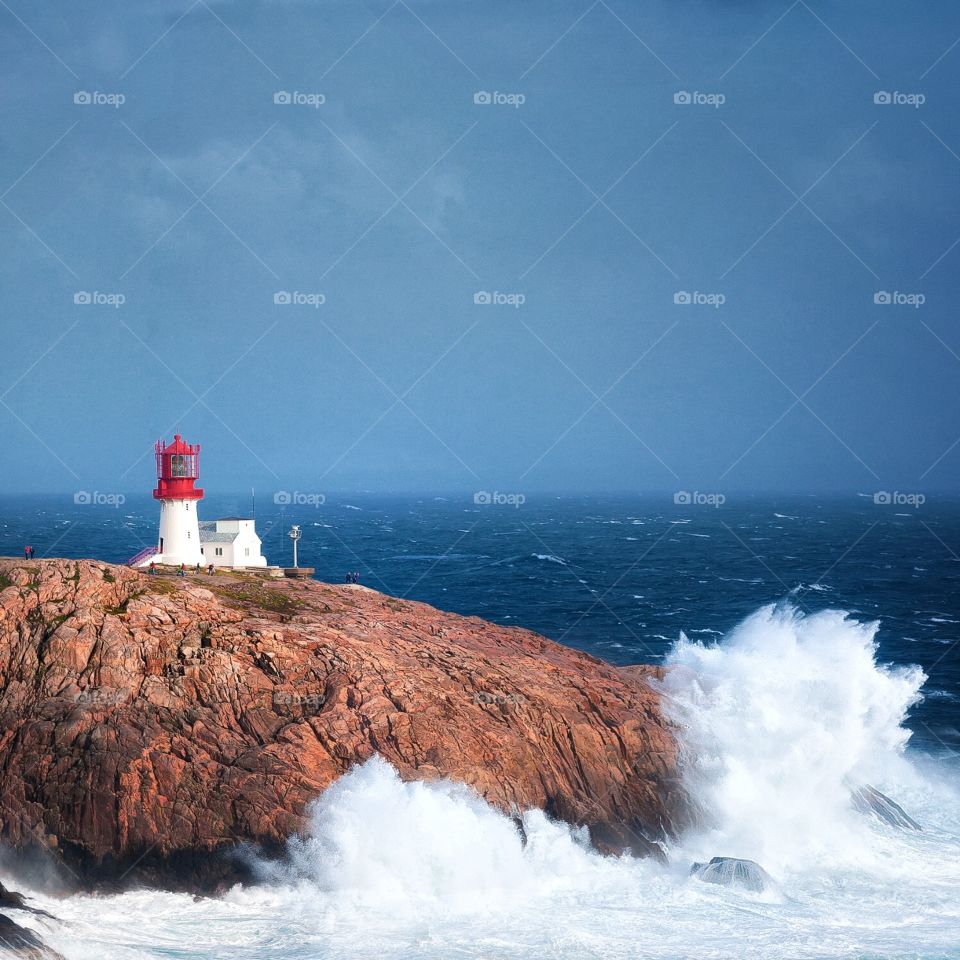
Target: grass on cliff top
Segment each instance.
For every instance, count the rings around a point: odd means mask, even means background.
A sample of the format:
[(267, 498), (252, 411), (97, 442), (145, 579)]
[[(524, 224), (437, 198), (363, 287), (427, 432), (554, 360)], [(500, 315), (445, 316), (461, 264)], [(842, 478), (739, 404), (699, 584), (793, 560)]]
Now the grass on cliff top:
[[(146, 593), (170, 595), (177, 593), (181, 585), (191, 583), (210, 590), (217, 597), (234, 608), (245, 609), (254, 608), (282, 616), (290, 617), (306, 610), (311, 610), (317, 613), (331, 613), (336, 612), (324, 598), (318, 598), (316, 594), (302, 598), (292, 595), (299, 585), (306, 595), (310, 592), (296, 581), (282, 581), (284, 587), (278, 587), (276, 582), (259, 575), (237, 570), (229, 570), (221, 568), (213, 576), (205, 573), (198, 575), (189, 570), (185, 578), (179, 578), (175, 572), (162, 569), (157, 575), (145, 577), (149, 584), (145, 589)], [(312, 603), (310, 599), (317, 599), (318, 603)], [(349, 600), (341, 601), (353, 606)]]
[(213, 593), (233, 606), (240, 607), (252, 606), (270, 612), (282, 615), (291, 616), (308, 607), (305, 602), (292, 596), (288, 592), (269, 587), (260, 577), (232, 571), (229, 576), (211, 583), (205, 583)]
[(178, 588), (176, 584), (170, 580), (158, 576), (151, 579), (150, 586), (145, 592), (154, 594), (171, 595), (178, 592)]
[(303, 610), (306, 605), (301, 601), (279, 591), (266, 589), (261, 589), (254, 591), (233, 591), (223, 594), (225, 599), (237, 606), (244, 606), (251, 605), (267, 611), (283, 615), (291, 616)]

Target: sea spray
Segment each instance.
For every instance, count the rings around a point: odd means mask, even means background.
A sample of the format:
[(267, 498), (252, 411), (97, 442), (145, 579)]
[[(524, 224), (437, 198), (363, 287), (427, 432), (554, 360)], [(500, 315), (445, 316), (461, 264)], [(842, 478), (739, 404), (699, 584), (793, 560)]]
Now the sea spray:
[(903, 755), (910, 732), (902, 724), (926, 677), (918, 667), (892, 667), (876, 663), (876, 623), (859, 623), (841, 611), (827, 610), (809, 616), (787, 603), (766, 606), (746, 619), (718, 644), (708, 646), (682, 637), (668, 656), (668, 672), (663, 684), (665, 711), (678, 724), (686, 785), (701, 811), (704, 830), (686, 843), (702, 857), (708, 854), (751, 858), (774, 872), (869, 859), (874, 841), (869, 825), (852, 809), (850, 784), (873, 783), (893, 789), (914, 777)]
[(308, 882), (316, 892), (344, 903), (419, 914), (440, 910), (443, 914), (516, 908), (532, 896), (540, 896), (570, 883), (598, 866), (586, 831), (550, 821), (542, 811), (532, 809), (521, 814), (522, 834), (515, 822), (487, 804), (470, 787), (448, 781), (403, 782), (393, 766), (376, 756), (339, 779), (310, 806), (310, 828), (304, 836), (290, 839), (286, 858), (280, 862), (257, 861), (255, 866), (262, 879), (282, 883)]

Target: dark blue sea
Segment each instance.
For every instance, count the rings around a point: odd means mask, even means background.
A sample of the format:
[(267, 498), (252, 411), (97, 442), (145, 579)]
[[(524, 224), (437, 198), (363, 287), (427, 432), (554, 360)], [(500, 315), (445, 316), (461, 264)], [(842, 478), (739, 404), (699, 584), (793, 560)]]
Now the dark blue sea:
[[(702, 822), (668, 845), (666, 862), (601, 856), (582, 832), (532, 809), (522, 813), (524, 831), (461, 784), (405, 782), (379, 757), (353, 768), (315, 799), (304, 836), (292, 838), (281, 861), (252, 862), (261, 882), (212, 898), (138, 889), (114, 896), (54, 899), (16, 873), (0, 879), (31, 894), (57, 921), (26, 917), (67, 960), (446, 960), (556, 960), (711, 957), (715, 960), (960, 958), (960, 731), (960, 500), (784, 497), (675, 504), (672, 497), (532, 497), (514, 506), (500, 498), (329, 495), (322, 504), (291, 493), (285, 506), (258, 497), (256, 519), (270, 563), (291, 563), (290, 524), (302, 526), (301, 562), (334, 583), (355, 570), (369, 587), (508, 625), (521, 625), (616, 663), (665, 662), (662, 708), (675, 723), (685, 786), (703, 813)], [(40, 556), (92, 557), (120, 563), (156, 540), (158, 508), (147, 496), (112, 505), (91, 491), (89, 497), (6, 497), (0, 501), (0, 552), (19, 555), (29, 542)], [(768, 872), (762, 892), (703, 883), (690, 868), (715, 856), (753, 859)], [(849, 790), (864, 783), (882, 790), (919, 822), (922, 830), (900, 829), (854, 808)], [(200, 504), (202, 518), (249, 513), (250, 497), (210, 496)]]
[[(928, 678), (907, 722), (915, 744), (949, 761), (960, 746), (960, 499), (929, 498), (920, 505), (875, 502), (874, 496), (821, 497), (731, 497), (721, 505), (676, 505), (672, 496), (529, 496), (523, 504), (475, 503), (472, 495), (393, 497), (353, 494), (327, 497), (321, 505), (280, 506), (261, 496), (256, 500), (256, 518), (268, 563), (290, 565), (292, 552), (287, 532), (292, 523), (301, 524), (300, 564), (315, 567), (318, 579), (341, 583), (347, 571), (358, 571), (365, 586), (508, 625), (521, 625), (615, 663), (660, 662), (682, 631), (692, 640), (715, 641), (759, 607), (785, 598), (807, 613), (833, 607), (861, 620), (878, 620), (879, 661), (922, 666)], [(127, 497), (122, 504), (75, 503), (73, 495), (0, 497), (0, 554), (20, 555), (27, 542), (42, 556), (89, 557), (120, 563), (156, 539), (158, 507), (151, 497)], [(201, 518), (250, 513), (251, 497), (209, 495), (200, 505)]]

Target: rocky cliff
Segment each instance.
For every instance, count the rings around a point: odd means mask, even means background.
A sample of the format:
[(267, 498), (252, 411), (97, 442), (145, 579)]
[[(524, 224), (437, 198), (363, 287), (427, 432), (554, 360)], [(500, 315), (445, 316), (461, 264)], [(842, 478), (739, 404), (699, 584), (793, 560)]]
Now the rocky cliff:
[(649, 681), (655, 668), (619, 669), (522, 629), (504, 628), (352, 586), (225, 572), (216, 575), (154, 576), (94, 561), (0, 561), (0, 843), (54, 857), (87, 884), (120, 879), (208, 888), (241, 876), (241, 862), (228, 854), (243, 840), (279, 851), (285, 838), (304, 829), (306, 804), (352, 765), (379, 752), (407, 779), (448, 777), (468, 784), (505, 812), (535, 806), (571, 823), (587, 825), (597, 846), (654, 855), (685, 817), (673, 741)]

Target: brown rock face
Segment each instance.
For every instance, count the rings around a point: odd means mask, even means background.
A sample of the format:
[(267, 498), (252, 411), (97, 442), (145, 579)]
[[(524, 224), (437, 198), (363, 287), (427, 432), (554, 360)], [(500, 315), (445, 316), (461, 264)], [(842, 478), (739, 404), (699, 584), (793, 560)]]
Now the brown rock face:
[(508, 812), (535, 806), (571, 823), (588, 825), (597, 846), (654, 854), (686, 817), (673, 740), (648, 681), (655, 668), (617, 668), (523, 630), (499, 627), (356, 587), (229, 573), (173, 578), (90, 561), (0, 561), (0, 840), (20, 850), (44, 849), (89, 882), (125, 878), (201, 887), (240, 876), (239, 861), (224, 855), (241, 840), (277, 849), (288, 836), (305, 828), (305, 805), (354, 764), (379, 753), (407, 779), (451, 778), (469, 784), (491, 803)]

